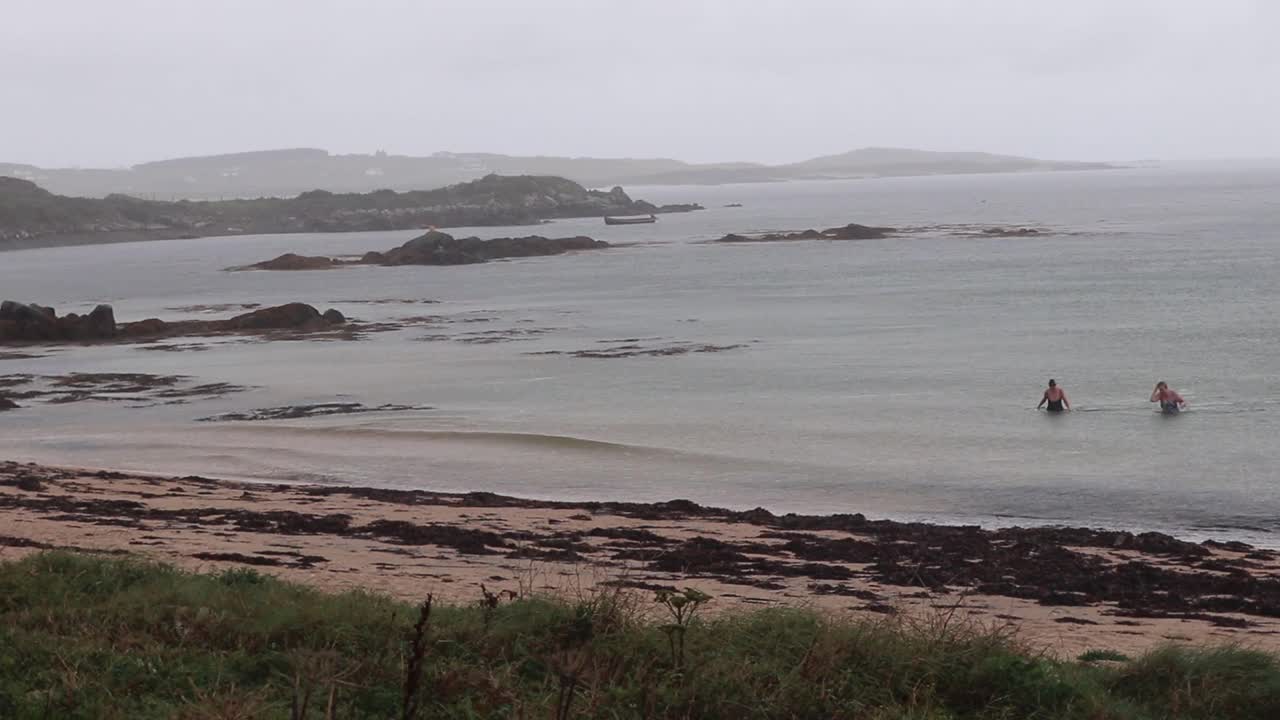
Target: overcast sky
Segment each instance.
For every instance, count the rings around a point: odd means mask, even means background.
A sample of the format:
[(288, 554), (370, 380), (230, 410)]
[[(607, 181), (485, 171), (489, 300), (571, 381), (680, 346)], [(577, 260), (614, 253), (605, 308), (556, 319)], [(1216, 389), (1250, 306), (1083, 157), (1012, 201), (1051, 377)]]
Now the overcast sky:
[(1280, 2), (1265, 0), (294, 0), (0, 0), (0, 160), (52, 166), (117, 166), (177, 156), (301, 146), (344, 152), (427, 154), (440, 150), (587, 156), (663, 156), (695, 161), (750, 160), (780, 163), (869, 145), (992, 151), (1062, 159), (1116, 160), (1280, 155)]

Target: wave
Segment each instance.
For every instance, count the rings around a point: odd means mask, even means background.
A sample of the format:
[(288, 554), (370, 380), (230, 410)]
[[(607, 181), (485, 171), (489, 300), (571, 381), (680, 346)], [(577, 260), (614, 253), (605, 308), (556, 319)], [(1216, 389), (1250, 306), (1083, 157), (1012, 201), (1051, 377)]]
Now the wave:
[[(254, 433), (266, 433), (297, 435), (346, 436), (363, 439), (382, 439), (398, 441), (442, 441), (552, 449), (588, 451), (592, 452), (684, 456), (694, 457), (703, 455), (670, 448), (606, 441), (567, 435), (521, 432), (407, 429), (403, 430), (367, 427), (345, 427), (260, 426), (252, 428)], [(224, 430), (244, 429), (228, 427)]]

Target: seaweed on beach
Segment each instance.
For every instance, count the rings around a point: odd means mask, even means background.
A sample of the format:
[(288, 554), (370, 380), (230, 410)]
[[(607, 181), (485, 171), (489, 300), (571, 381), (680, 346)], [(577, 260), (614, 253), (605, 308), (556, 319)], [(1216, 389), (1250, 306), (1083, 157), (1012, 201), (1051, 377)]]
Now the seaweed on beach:
[(199, 418), (197, 420), (202, 422), (255, 421), (278, 420), (379, 412), (396, 412), (431, 409), (431, 406), (423, 406), (392, 404), (369, 406), (356, 402), (330, 402), (256, 409), (244, 412), (233, 412)]

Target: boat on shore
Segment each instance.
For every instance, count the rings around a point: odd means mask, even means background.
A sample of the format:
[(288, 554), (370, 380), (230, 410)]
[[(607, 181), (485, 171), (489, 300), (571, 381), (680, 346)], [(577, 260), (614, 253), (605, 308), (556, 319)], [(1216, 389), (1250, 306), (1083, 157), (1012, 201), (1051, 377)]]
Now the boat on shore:
[(647, 224), (656, 222), (656, 216), (652, 214), (645, 216), (605, 216), (604, 221), (606, 225), (618, 225)]

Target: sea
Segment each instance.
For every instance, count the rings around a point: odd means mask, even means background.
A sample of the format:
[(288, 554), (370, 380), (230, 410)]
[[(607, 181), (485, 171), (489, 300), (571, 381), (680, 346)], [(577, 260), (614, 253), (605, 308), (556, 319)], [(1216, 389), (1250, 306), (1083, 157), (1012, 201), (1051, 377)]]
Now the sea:
[[(90, 401), (29, 406), (0, 415), (0, 458), (168, 474), (495, 493), (550, 499), (654, 501), (682, 498), (722, 507), (999, 526), (1055, 524), (1167, 532), (1280, 546), (1280, 257), (1280, 167), (1152, 168), (627, 189), (655, 203), (698, 202), (707, 210), (663, 216), (651, 225), (605, 226), (599, 218), (560, 220), (538, 227), (450, 229), (454, 235), (588, 235), (617, 245), (605, 250), (456, 267), (367, 267), (305, 272), (226, 271), (287, 252), (348, 255), (397, 246), (417, 231), (225, 237), (27, 250), (0, 253), (0, 296), (81, 312), (110, 302), (119, 320), (227, 317), (192, 306), (302, 301), (370, 323), (409, 323), (359, 340), (246, 342), (224, 337), (169, 353), (128, 345), (59, 348), (40, 358), (0, 360), (0, 374), (96, 372), (173, 374), (249, 388), (221, 397), (164, 403)], [(735, 244), (707, 242), (726, 234), (831, 227), (853, 222), (909, 229), (885, 240)], [(284, 406), (332, 402), (409, 406), (413, 409), (278, 420), (207, 422), (199, 418)], [(1178, 417), (1155, 413), (1148, 397), (1158, 380), (1168, 381), (1190, 404)], [(1035, 410), (1049, 377), (1065, 388), (1075, 412), (1054, 416)], [(1040, 229), (1029, 236), (985, 236), (988, 227)]]

